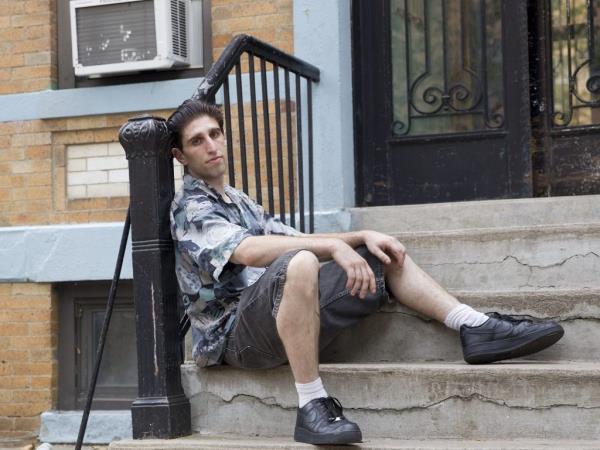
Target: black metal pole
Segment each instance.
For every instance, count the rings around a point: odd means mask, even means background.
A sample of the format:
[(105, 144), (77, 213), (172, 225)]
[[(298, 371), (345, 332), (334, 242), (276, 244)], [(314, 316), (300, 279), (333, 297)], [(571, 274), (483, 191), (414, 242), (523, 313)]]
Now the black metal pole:
[(128, 208), (125, 222), (121, 238), (120, 246), (114, 273), (109, 293), (103, 326), (99, 340), (94, 368), (88, 391), (85, 407), (80, 425), (79, 432), (75, 449), (80, 450), (83, 442), (96, 385), (102, 358), (106, 338), (111, 317), (118, 284), (121, 272), (126, 246), (128, 239), (130, 227), (130, 210)]

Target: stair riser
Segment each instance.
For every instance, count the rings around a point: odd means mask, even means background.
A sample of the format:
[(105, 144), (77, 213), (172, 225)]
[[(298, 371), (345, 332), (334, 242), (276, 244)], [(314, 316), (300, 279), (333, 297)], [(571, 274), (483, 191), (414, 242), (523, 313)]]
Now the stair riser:
[(473, 228), (504, 228), (508, 227), (597, 222), (600, 215), (600, 196), (580, 196), (479, 201), (381, 207), (357, 208), (351, 209), (351, 229), (372, 229), (384, 232), (408, 232), (432, 230), (444, 230)]
[[(361, 322), (356, 327), (344, 331), (321, 355), (321, 361), (342, 363), (357, 362), (407, 362), (430, 361), (462, 361), (463, 357), (458, 333), (438, 323), (399, 313), (377, 313)], [(597, 344), (600, 340), (600, 323), (596, 320), (568, 320), (559, 322), (565, 330), (565, 336), (553, 346), (543, 351), (527, 357), (528, 360), (551, 361), (563, 360), (580, 361), (600, 360), (600, 348)]]
[(440, 235), (436, 236), (398, 235), (412, 259), (443, 286), (448, 289), (467, 290), (503, 290), (544, 289), (554, 288), (564, 289), (600, 288), (600, 279), (597, 275), (600, 271), (600, 233), (596, 230), (580, 230), (568, 232), (528, 232), (516, 231), (508, 233)]
[[(576, 436), (581, 439), (600, 439), (600, 393), (597, 387), (600, 380), (600, 373), (556, 373), (550, 370), (545, 373), (518, 370), (508, 365), (504, 371), (471, 370), (462, 368), (433, 370), (414, 369), (390, 370), (382, 370), (329, 372), (322, 369), (322, 376), (329, 393), (341, 399), (349, 417), (360, 424), (366, 438), (383, 438), (422, 439), (427, 438), (496, 439), (508, 437), (550, 439), (564, 439)], [(207, 433), (229, 433), (268, 436), (290, 436), (294, 425), (296, 396), (288, 369), (276, 370), (278, 378), (263, 372), (226, 370), (198, 371), (184, 369), (184, 387), (191, 398), (193, 431)]]

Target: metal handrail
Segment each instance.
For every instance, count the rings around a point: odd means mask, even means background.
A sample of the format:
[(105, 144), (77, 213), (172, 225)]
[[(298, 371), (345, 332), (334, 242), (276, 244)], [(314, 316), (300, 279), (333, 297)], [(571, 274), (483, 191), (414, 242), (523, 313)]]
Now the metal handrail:
[(214, 97), (216, 93), (221, 87), (224, 81), (239, 60), (243, 53), (248, 52), (295, 73), (316, 82), (320, 82), (320, 72), (318, 68), (306, 62), (284, 52), (250, 35), (242, 34), (234, 37), (208, 72), (192, 98), (201, 100), (214, 101)]

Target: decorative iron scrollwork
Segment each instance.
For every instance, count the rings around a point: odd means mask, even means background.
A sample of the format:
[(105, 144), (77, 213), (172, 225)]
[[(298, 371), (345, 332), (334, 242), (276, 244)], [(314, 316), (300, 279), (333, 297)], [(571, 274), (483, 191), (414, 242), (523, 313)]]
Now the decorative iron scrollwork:
[(125, 150), (127, 159), (131, 160), (139, 158), (170, 157), (170, 153), (166, 147), (170, 139), (170, 133), (167, 126), (166, 121), (162, 118), (146, 115), (131, 119), (120, 128), (119, 135), (119, 141)]

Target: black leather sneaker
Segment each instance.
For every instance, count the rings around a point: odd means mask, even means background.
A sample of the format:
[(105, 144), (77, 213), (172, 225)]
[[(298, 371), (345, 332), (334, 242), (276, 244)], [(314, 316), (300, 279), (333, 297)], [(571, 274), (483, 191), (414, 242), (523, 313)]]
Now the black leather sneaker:
[(297, 418), (294, 436), (295, 441), (312, 444), (342, 444), (357, 443), (362, 441), (362, 436), (361, 431), (357, 424), (346, 419), (343, 414), (343, 409), (340, 403), (336, 398), (328, 397), (314, 399), (301, 408), (297, 409)]
[(556, 343), (564, 334), (563, 327), (551, 320), (542, 320), (529, 316), (516, 316), (504, 315), (493, 312), (486, 314), (490, 317), (485, 323), (477, 327), (471, 327), (464, 325), (460, 328), (460, 335), (464, 358), (467, 363), (474, 364), (481, 364), (525, 356), (542, 350)]

